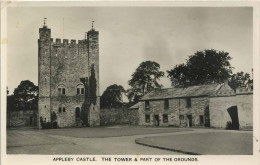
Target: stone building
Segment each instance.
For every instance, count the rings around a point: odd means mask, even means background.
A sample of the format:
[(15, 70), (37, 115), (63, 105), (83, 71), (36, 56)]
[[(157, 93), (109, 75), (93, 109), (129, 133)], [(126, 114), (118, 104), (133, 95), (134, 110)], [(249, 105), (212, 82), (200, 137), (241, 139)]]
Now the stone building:
[(39, 93), (38, 109), (39, 117), (39, 127), (41, 121), (51, 122), (51, 113), (56, 112), (58, 127), (71, 127), (80, 125), (80, 117), (83, 105), (84, 104), (87, 111), (87, 121), (86, 125), (91, 126), (96, 126), (100, 125), (100, 116), (99, 118), (100, 108), (99, 81), (99, 32), (94, 29), (92, 24), (92, 29), (86, 33), (86, 38), (77, 42), (74, 40), (62, 39), (57, 39), (54, 41), (51, 37), (51, 29), (47, 27), (44, 22), (44, 27), (39, 29), (38, 50), (38, 71)]
[(151, 92), (142, 97), (138, 103), (139, 121), (139, 125), (152, 126), (165, 126), (188, 127), (212, 127), (225, 128), (229, 120), (234, 126), (238, 126), (241, 128), (252, 128), (253, 124), (253, 112), (252, 108), (253, 94), (252, 90), (239, 90), (241, 91), (236, 93), (226, 84), (216, 84), (214, 85), (205, 85), (193, 86), (185, 88), (178, 88), (158, 89)]

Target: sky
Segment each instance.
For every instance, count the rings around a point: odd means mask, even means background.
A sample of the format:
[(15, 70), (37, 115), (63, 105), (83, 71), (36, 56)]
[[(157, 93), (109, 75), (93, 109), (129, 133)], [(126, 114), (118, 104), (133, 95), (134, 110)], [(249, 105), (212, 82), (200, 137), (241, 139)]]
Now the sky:
[[(43, 24), (43, 17), (47, 18), (47, 25), (51, 30), (51, 36), (54, 40), (58, 38), (82, 40), (85, 36), (85, 32), (91, 29), (91, 21), (95, 20), (94, 27), (99, 32), (100, 86), (100, 96), (109, 85), (116, 84), (121, 85), (126, 89), (130, 88), (127, 82), (131, 79), (132, 74), (141, 62), (149, 60), (159, 63), (162, 71), (170, 70), (176, 65), (186, 62), (187, 57), (192, 55), (197, 51), (208, 49), (214, 49), (228, 52), (233, 59), (230, 62), (234, 68), (233, 73), (242, 71), (250, 73), (253, 66), (253, 9), (249, 7), (65, 7), (40, 7), (36, 8), (16, 7), (9, 7), (7, 15), (7, 31), (8, 35), (7, 54), (7, 83), (11, 95), (15, 87), (16, 88), (22, 80), (29, 80), (38, 85), (38, 47), (39, 29)], [(166, 76), (159, 81), (167, 88), (171, 86), (171, 82)]]

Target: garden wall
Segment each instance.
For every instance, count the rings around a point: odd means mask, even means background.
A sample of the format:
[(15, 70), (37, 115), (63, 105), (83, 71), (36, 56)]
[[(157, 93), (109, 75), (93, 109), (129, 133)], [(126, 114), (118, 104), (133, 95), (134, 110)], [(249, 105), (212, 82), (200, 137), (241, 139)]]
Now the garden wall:
[(16, 111), (8, 112), (7, 115), (7, 127), (24, 127), (33, 126), (37, 126), (37, 111), (35, 110), (19, 110), (21, 111)]
[(102, 126), (115, 125), (138, 125), (139, 122), (138, 111), (137, 109), (130, 109), (132, 110), (125, 108), (113, 108), (111, 109), (101, 109), (100, 112), (100, 122)]

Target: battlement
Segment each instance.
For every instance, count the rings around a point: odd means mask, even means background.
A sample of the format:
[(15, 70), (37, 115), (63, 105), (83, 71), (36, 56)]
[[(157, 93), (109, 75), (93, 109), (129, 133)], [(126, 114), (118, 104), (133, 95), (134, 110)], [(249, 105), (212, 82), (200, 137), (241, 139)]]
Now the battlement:
[(54, 43), (54, 39), (52, 38), (50, 39), (53, 44), (58, 45), (86, 45), (87, 44), (86, 40), (77, 40), (73, 39), (69, 40), (70, 39), (65, 39), (61, 40), (60, 38), (56, 38)]

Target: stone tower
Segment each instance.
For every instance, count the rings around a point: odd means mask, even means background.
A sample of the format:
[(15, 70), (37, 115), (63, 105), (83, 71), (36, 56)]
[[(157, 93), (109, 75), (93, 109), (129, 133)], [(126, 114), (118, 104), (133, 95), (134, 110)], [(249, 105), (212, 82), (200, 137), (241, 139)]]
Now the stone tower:
[[(59, 127), (67, 127), (80, 126), (82, 122), (82, 107), (85, 101), (94, 100), (96, 101), (90, 101), (87, 114), (87, 121), (86, 125), (91, 126), (100, 126), (100, 105), (99, 82), (99, 32), (93, 28), (87, 32), (87, 38), (80, 40), (76, 44), (76, 40), (72, 40), (64, 39), (61, 43), (61, 39), (56, 39), (55, 43), (51, 37), (51, 30), (45, 25), (39, 29), (38, 50), (38, 71), (39, 93), (38, 109), (39, 113), (39, 127), (43, 121), (51, 122), (51, 114), (55, 113), (57, 117), (56, 121), (57, 121)], [(89, 81), (85, 84), (81, 81), (83, 79)]]

